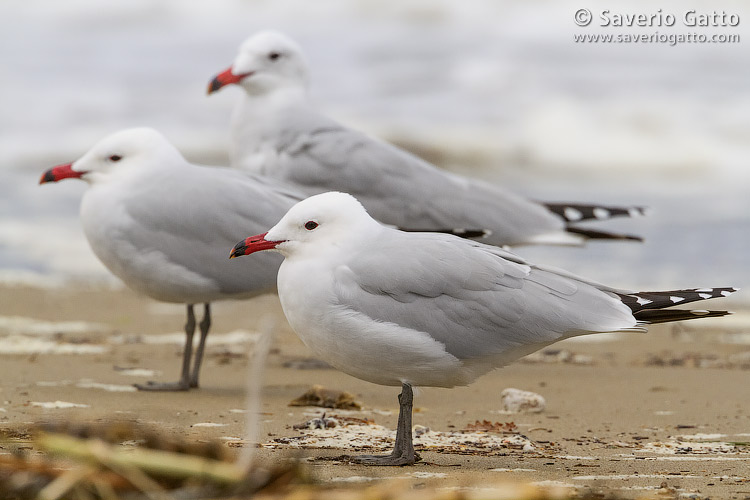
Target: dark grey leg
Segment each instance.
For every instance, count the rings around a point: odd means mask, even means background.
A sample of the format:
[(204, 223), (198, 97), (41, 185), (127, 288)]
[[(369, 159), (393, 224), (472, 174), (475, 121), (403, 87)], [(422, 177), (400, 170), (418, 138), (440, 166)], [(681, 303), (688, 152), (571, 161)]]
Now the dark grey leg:
[(185, 327), (186, 340), (183, 355), (183, 360), (180, 381), (169, 383), (161, 383), (150, 381), (146, 384), (135, 384), (136, 389), (147, 391), (187, 391), (190, 387), (190, 367), (192, 355), (193, 340), (196, 324), (193, 305), (189, 304), (187, 307), (187, 320)]
[(201, 334), (198, 347), (197, 348), (190, 378), (190, 388), (195, 388), (199, 387), (199, 374), (205, 347), (206, 340), (211, 324), (210, 303), (204, 303), (204, 316), (199, 325)]
[(398, 398), (400, 406), (394, 449), (391, 454), (382, 456), (372, 455), (365, 455), (353, 457), (353, 461), (367, 465), (410, 465), (415, 463), (420, 457), (415, 453), (412, 440), (412, 424), (413, 394), (411, 385), (404, 383), (402, 386), (402, 391)]

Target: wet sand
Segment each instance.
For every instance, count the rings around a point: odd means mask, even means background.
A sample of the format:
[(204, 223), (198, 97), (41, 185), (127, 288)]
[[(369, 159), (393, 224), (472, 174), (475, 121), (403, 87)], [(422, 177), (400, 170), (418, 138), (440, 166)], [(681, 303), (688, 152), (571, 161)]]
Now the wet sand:
[[(115, 419), (136, 420), (175, 435), (197, 440), (220, 439), (233, 454), (243, 445), (248, 365), (259, 326), (270, 317), (277, 321), (262, 390), (261, 429), (258, 462), (277, 463), (289, 458), (307, 457), (312, 476), (323, 482), (350, 485), (382, 478), (400, 478), (412, 487), (476, 488), (507, 481), (540, 482), (569, 485), (580, 492), (605, 491), (631, 498), (654, 492), (700, 498), (745, 498), (750, 496), (750, 332), (745, 313), (717, 320), (699, 320), (679, 326), (655, 325), (648, 334), (630, 334), (599, 341), (571, 341), (551, 347), (564, 352), (536, 356), (486, 375), (470, 386), (451, 390), (424, 388), (416, 394), (414, 422), (424, 434), (416, 444), (424, 462), (407, 468), (377, 468), (352, 465), (336, 456), (385, 450), (384, 439), (372, 439), (380, 448), (354, 449), (355, 441), (336, 441), (341, 435), (367, 437), (396, 427), (398, 388), (377, 386), (306, 361), (312, 355), (285, 323), (276, 296), (266, 296), (252, 301), (215, 304), (213, 338), (221, 342), (209, 345), (199, 389), (184, 393), (143, 393), (129, 390), (132, 383), (176, 379), (179, 369), (184, 306), (161, 304), (124, 290), (79, 285), (55, 290), (6, 285), (0, 287), (0, 431), (22, 431), (41, 421), (99, 422)], [(314, 384), (352, 393), (363, 406), (362, 412), (287, 406)], [(500, 394), (507, 386), (533, 391), (547, 399), (542, 413), (508, 414), (500, 412)], [(461, 434), (478, 420), (516, 425), (516, 433)], [(325, 412), (338, 419), (341, 426), (323, 431), (292, 428)], [(14, 440), (0, 442), (0, 454), (30, 444)], [(518, 446), (519, 435), (529, 439), (531, 447)], [(332, 442), (337, 448), (320, 449)]]

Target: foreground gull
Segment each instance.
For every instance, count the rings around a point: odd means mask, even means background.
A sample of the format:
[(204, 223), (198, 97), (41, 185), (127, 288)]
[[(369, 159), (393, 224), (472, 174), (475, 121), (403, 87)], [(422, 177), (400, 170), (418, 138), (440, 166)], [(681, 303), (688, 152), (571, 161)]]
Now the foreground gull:
[(480, 375), (555, 342), (578, 335), (605, 332), (644, 331), (647, 324), (726, 315), (726, 311), (661, 310), (672, 305), (731, 295), (735, 288), (713, 288), (655, 292), (631, 292), (607, 287), (559, 270), (533, 265), (505, 250), (449, 235), (433, 233), (408, 233), (383, 226), (370, 217), (353, 196), (341, 193), (324, 193), (297, 203), (269, 232), (246, 238), (233, 248), (231, 258), (266, 250), (275, 250), (285, 257), (278, 274), (278, 292), (284, 312), (292, 328), (319, 357), (346, 373), (377, 384), (401, 386), (399, 419), (394, 450), (391, 455), (355, 457), (360, 463), (384, 465), (402, 465), (416, 462), (411, 433), (412, 386), (450, 387), (469, 384)]
[(280, 179), (292, 184), (309, 195), (334, 190), (350, 193), (358, 198), (374, 218), (384, 223), (412, 230), (441, 231), (482, 237), (483, 242), (496, 245), (548, 244), (580, 244), (589, 239), (640, 239), (634, 237), (586, 229), (571, 224), (589, 219), (602, 220), (617, 216), (635, 216), (644, 213), (641, 207), (613, 207), (581, 204), (541, 203), (529, 200), (488, 183), (448, 173), (399, 148), (346, 127), (321, 114), (311, 105), (308, 95), (308, 69), (299, 46), (280, 32), (264, 31), (248, 39), (242, 44), (233, 66), (215, 77), (209, 87), (209, 94), (229, 84), (238, 84), (245, 92), (233, 116), (231, 130), (231, 166)]
[[(228, 168), (214, 168), (192, 165), (157, 131), (145, 127), (121, 131), (105, 138), (77, 161), (52, 168), (43, 174), (40, 183), (55, 182), (68, 178), (79, 178), (89, 183), (80, 207), (81, 223), (92, 250), (108, 269), (136, 291), (161, 301), (187, 304), (186, 340), (180, 380), (175, 383), (150, 383), (136, 386), (144, 390), (185, 390), (198, 386), (200, 366), (211, 319), (209, 302), (222, 299), (244, 299), (275, 290), (277, 269), (282, 259), (271, 254), (244, 268), (228, 265), (225, 249), (237, 240), (232, 235), (235, 227), (253, 227), (261, 230), (274, 223), (300, 198), (271, 179), (259, 178)], [(191, 371), (191, 360), (196, 322), (193, 307), (194, 303), (205, 303), (205, 314), (199, 325), (201, 336)]]

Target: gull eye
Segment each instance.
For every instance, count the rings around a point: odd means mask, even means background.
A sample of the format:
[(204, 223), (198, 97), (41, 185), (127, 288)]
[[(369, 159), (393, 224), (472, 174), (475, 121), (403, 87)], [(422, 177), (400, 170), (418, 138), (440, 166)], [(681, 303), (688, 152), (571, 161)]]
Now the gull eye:
[(304, 226), (305, 228), (306, 229), (311, 231), (318, 227), (319, 224), (316, 222), (311, 220), (311, 221), (306, 222)]
[(122, 156), (118, 155), (112, 155), (107, 158), (109, 162), (117, 162), (121, 160), (122, 158)]
[(280, 53), (276, 52), (272, 52), (268, 54), (268, 59), (272, 61), (277, 60), (281, 55)]

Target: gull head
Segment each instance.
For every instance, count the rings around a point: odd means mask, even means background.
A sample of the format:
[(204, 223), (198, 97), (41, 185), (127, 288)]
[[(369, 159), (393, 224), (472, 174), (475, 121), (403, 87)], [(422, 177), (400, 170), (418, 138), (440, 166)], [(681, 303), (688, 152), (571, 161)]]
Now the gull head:
[(261, 94), (284, 88), (289, 88), (306, 91), (308, 83), (308, 68), (301, 49), (297, 43), (282, 33), (268, 30), (260, 32), (245, 40), (242, 44), (232, 66), (214, 77), (209, 84), (208, 94), (215, 92), (227, 85), (237, 84), (243, 87), (248, 94)]
[(58, 165), (46, 171), (40, 179), (40, 184), (59, 181), (68, 178), (79, 178), (91, 183), (101, 182), (111, 178), (127, 175), (145, 167), (167, 161), (173, 161), (175, 157), (182, 158), (180, 154), (163, 135), (151, 128), (133, 128), (120, 131), (105, 137), (80, 158), (74, 162)]
[(363, 244), (367, 239), (377, 235), (382, 226), (371, 218), (359, 201), (349, 194), (338, 192), (329, 192), (310, 197), (295, 204), (275, 226), (265, 233), (246, 238), (238, 243), (231, 251), (230, 259), (264, 250), (276, 250), (288, 258), (299, 255), (311, 256), (331, 253), (343, 249), (350, 249), (354, 246)]

